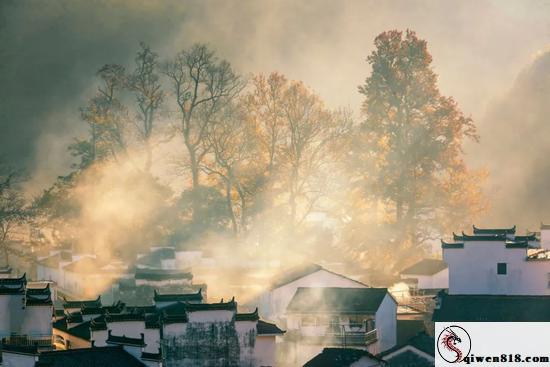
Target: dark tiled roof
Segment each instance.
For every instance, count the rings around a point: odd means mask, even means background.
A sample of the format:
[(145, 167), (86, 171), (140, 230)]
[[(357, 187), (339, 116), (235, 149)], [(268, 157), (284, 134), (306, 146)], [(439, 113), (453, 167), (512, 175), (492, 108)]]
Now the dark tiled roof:
[(126, 337), (125, 335), (121, 336), (117, 336), (113, 335), (112, 334), (110, 329), (108, 332), (108, 337), (106, 341), (107, 343), (112, 344), (128, 345), (137, 346), (144, 346), (146, 345), (144, 341), (144, 335), (142, 332), (141, 337), (142, 338), (136, 338)]
[(173, 304), (162, 309), (161, 314), (162, 322), (167, 324), (174, 323), (184, 323), (188, 322), (188, 318), (186, 310), (186, 304), (180, 302)]
[(156, 281), (169, 280), (186, 279), (190, 280), (193, 278), (192, 273), (178, 270), (172, 270), (150, 269), (139, 269), (139, 268), (135, 270), (135, 279)]
[(69, 323), (76, 323), (83, 322), (83, 320), (82, 313), (78, 311), (77, 312), (73, 312), (68, 314), (66, 318)]
[(186, 303), (185, 306), (186, 311), (190, 312), (197, 311), (221, 310), (237, 310), (237, 304), (233, 298), (229, 302), (211, 303), (202, 303), (198, 304), (190, 303)]
[(0, 294), (25, 294), (25, 287), (27, 283), (26, 276), (26, 272), (22, 277), (16, 278), (0, 278)]
[(424, 320), (408, 320), (397, 320), (397, 345), (403, 344), (409, 341), (413, 337), (419, 333), (425, 331), (425, 327)]
[(71, 335), (79, 338), (85, 340), (90, 340), (91, 335), (90, 330), (91, 322), (87, 321), (77, 325), (70, 328), (68, 327), (66, 318), (62, 318), (53, 322), (52, 327), (58, 330), (63, 331)]
[(347, 367), (364, 357), (380, 362), (382, 360), (365, 350), (346, 348), (324, 348), (322, 352), (306, 363), (303, 367)]
[(257, 330), (257, 334), (260, 335), (268, 335), (283, 334), (286, 332), (282, 330), (278, 327), (278, 326), (273, 323), (269, 323), (262, 320), (258, 320), (256, 328)]
[(106, 311), (101, 307), (82, 307), (81, 310), (81, 314), (84, 315), (101, 315)]
[(443, 240), (441, 240), (441, 247), (444, 249), (449, 249), (464, 248), (464, 243), (462, 242), (458, 242), (450, 243), (446, 242)]
[(536, 233), (530, 233), (532, 234), (524, 235), (515, 235), (514, 238), (515, 241), (537, 241), (539, 240), (537, 237)]
[(447, 264), (443, 260), (439, 259), (426, 259), (421, 260), (418, 262), (401, 271), (401, 274), (422, 275), (433, 275), (447, 268)]
[(255, 321), (259, 320), (258, 309), (257, 307), (254, 312), (250, 313), (238, 313), (236, 314), (235, 319), (237, 321)]
[(158, 353), (152, 353), (142, 352), (141, 357), (141, 359), (146, 360), (158, 361), (162, 361), (162, 354), (160, 348)]
[[(9, 352), (21, 353), (26, 354), (30, 354), (34, 355), (38, 354), (38, 346), (27, 346), (12, 344), (6, 344), (2, 343), (2, 350)], [(1, 363), (1, 358), (0, 361)]]
[(472, 235), (468, 235), (463, 232), (462, 232), (461, 236), (454, 233), (453, 232), (453, 237), (454, 241), (505, 241), (508, 239), (507, 238), (506, 234), (494, 234)]
[(202, 289), (199, 289), (197, 293), (183, 294), (160, 294), (154, 289), (154, 301), (157, 302), (202, 302), (203, 298), (202, 293)]
[(103, 330), (107, 330), (107, 323), (104, 317), (99, 317), (90, 321), (90, 330), (95, 331)]
[(26, 306), (42, 306), (46, 305), (48, 306), (53, 304), (51, 297), (51, 291), (48, 282), (45, 287), (41, 288), (26, 288)]
[(516, 230), (516, 226), (514, 225), (513, 227), (509, 228), (479, 228), (474, 225), (473, 226), (473, 233), (477, 235), (480, 234), (480, 235), (489, 234), (493, 235), (498, 234), (515, 234)]
[(66, 367), (83, 366), (120, 367), (146, 367), (144, 364), (125, 351), (119, 346), (109, 346), (107, 347), (99, 347), (76, 349), (71, 349), (62, 351), (44, 352), (40, 354), (38, 362), (36, 362), (35, 367)]
[(70, 300), (64, 299), (63, 307), (66, 308), (71, 308), (92, 307), (101, 307), (101, 296), (98, 296), (97, 299), (93, 300)]
[(434, 310), (433, 317), (433, 321), (479, 322), (477, 321), (490, 322), (550, 322), (550, 296), (516, 296), (494, 295), (449, 295), (445, 293), (440, 293), (440, 308)]
[(387, 288), (336, 288), (332, 287), (322, 288), (305, 288), (299, 287), (287, 308), (287, 312), (292, 313), (350, 313), (373, 314), (377, 311), (387, 293)]
[(105, 317), (108, 323), (109, 322), (116, 322), (135, 321), (144, 321), (145, 319), (145, 314), (141, 313), (117, 313), (115, 314), (106, 314)]

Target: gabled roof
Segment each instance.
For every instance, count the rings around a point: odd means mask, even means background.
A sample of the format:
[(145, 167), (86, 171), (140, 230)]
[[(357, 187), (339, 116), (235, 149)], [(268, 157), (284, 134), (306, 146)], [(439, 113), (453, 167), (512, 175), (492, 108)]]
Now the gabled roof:
[(287, 270), (282, 274), (278, 277), (273, 280), (271, 287), (271, 289), (275, 289), (290, 283), (294, 281), (323, 269), (323, 267), (317, 264), (309, 263), (304, 265), (295, 267)]
[(375, 314), (387, 293), (387, 288), (337, 288), (333, 287), (319, 288), (305, 288), (299, 287), (287, 308), (287, 313), (333, 313), (344, 314), (349, 313), (354, 314), (358, 313), (363, 314)]
[(51, 297), (51, 292), (48, 282), (45, 287), (41, 288), (26, 288), (26, 306), (33, 306), (52, 305), (53, 303)]
[(479, 228), (474, 225), (473, 226), (473, 233), (477, 235), (478, 234), (482, 235), (485, 234), (493, 234), (491, 235), (500, 234), (515, 234), (516, 230), (516, 226), (514, 225), (513, 227), (507, 228)]
[(120, 346), (108, 346), (106, 347), (98, 347), (75, 349), (71, 349), (59, 351), (45, 352), (40, 353), (38, 361), (35, 363), (35, 367), (59, 367), (90, 366), (113, 367), (146, 367), (143, 363), (128, 353)]
[(202, 293), (202, 289), (199, 289), (197, 293), (183, 294), (159, 294), (155, 288), (154, 293), (154, 301), (157, 302), (202, 302), (203, 298)]
[(250, 313), (237, 313), (235, 316), (235, 321), (257, 321), (259, 320), (258, 309), (257, 307), (254, 312)]
[(359, 360), (364, 357), (368, 358), (374, 361), (383, 362), (382, 360), (365, 350), (346, 348), (324, 348), (322, 352), (309, 361), (304, 364), (304, 367), (348, 367)]
[(67, 323), (67, 319), (64, 317), (53, 322), (52, 327), (56, 329), (67, 333), (78, 338), (85, 340), (90, 340), (91, 335), (90, 331), (91, 321), (87, 321), (77, 325), (69, 328)]
[(185, 310), (188, 312), (200, 311), (219, 310), (232, 310), (237, 311), (237, 304), (233, 297), (230, 301), (226, 302), (222, 301), (218, 303), (198, 303), (200, 304), (192, 303), (185, 303)]
[(367, 285), (338, 273), (333, 272), (317, 264), (311, 263), (307, 263), (307, 264), (284, 270), (282, 274), (274, 279), (271, 284), (270, 288), (271, 290), (276, 289), (300, 279), (304, 277), (322, 270), (346, 279), (361, 285), (367, 287)]
[(0, 294), (17, 294), (24, 293), (26, 286), (27, 282), (26, 277), (26, 273), (20, 277), (16, 278), (0, 278)]
[(259, 335), (281, 335), (285, 333), (285, 331), (281, 330), (277, 325), (273, 323), (269, 323), (262, 320), (258, 320), (256, 328), (258, 336)]
[[(161, 309), (161, 316), (162, 322), (167, 323), (184, 323), (188, 322), (188, 318), (186, 310), (186, 304), (178, 302), (171, 305)], [(153, 322), (158, 321), (154, 319), (151, 319), (150, 322)]]
[(447, 268), (447, 264), (443, 260), (439, 259), (430, 259), (426, 258), (421, 260), (405, 269), (401, 271), (401, 274), (420, 275), (434, 275)]
[(435, 343), (434, 338), (430, 336), (424, 332), (420, 332), (412, 337), (406, 341), (395, 346), (383, 352), (378, 355), (379, 357), (383, 357), (391, 354), (407, 346), (411, 346), (418, 350), (431, 356), (435, 356)]
[(434, 310), (432, 319), (437, 322), (447, 321), (466, 322), (476, 322), (480, 321), (487, 322), (550, 322), (550, 296), (518, 296), (496, 295), (449, 295), (443, 292), (439, 294), (440, 302), (439, 308)]
[(68, 300), (64, 297), (63, 308), (71, 308), (92, 307), (101, 307), (101, 296), (98, 296), (96, 299), (92, 300)]

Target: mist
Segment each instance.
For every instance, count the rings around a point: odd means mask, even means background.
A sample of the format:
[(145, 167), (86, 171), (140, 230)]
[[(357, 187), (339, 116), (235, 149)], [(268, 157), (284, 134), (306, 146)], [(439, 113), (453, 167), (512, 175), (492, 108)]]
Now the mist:
[[(427, 42), (442, 94), (454, 97), (464, 114), (472, 117), (479, 130), (481, 142), (465, 145), (466, 162), (474, 168), (488, 168), (489, 177), (485, 187), (492, 207), (480, 224), (506, 225), (517, 224), (534, 230), (539, 221), (550, 220), (544, 205), (548, 198), (545, 188), (548, 165), (545, 147), (548, 143), (545, 118), (548, 114), (547, 99), (550, 86), (550, 54), (545, 53), (550, 37), (550, 4), (545, 1), (471, 1), (449, 2), (425, 1), (333, 1), (297, 2), (288, 0), (263, 2), (249, 0), (236, 2), (208, 1), (59, 1), (45, 2), (5, 1), (0, 4), (0, 56), (0, 153), (11, 163), (24, 169), (30, 175), (25, 189), (28, 197), (34, 197), (71, 169), (74, 160), (67, 151), (69, 144), (88, 133), (79, 111), (97, 89), (96, 71), (106, 63), (116, 63), (130, 68), (142, 40), (164, 60), (196, 43), (205, 43), (221, 58), (228, 60), (236, 71), (249, 79), (252, 74), (278, 72), (293, 80), (301, 80), (333, 109), (348, 107), (359, 122), (362, 98), (356, 89), (370, 73), (366, 58), (374, 48), (373, 39), (383, 31), (412, 29)], [(131, 161), (142, 154), (134, 151), (118, 166), (104, 166), (89, 182), (85, 176), (77, 191), (78, 201), (82, 207), (77, 221), (87, 242), (80, 247), (113, 255), (112, 243), (117, 243), (117, 248), (127, 248), (135, 238), (126, 236), (139, 223), (151, 223), (164, 214), (164, 204), (176, 202), (188, 178), (175, 173), (184, 153), (176, 148), (178, 137), (154, 152), (158, 163), (153, 181), (130, 182), (135, 172)], [(273, 240), (268, 255), (287, 266), (305, 260), (315, 249), (304, 249), (291, 260), (287, 253), (296, 245), (288, 236)], [(233, 240), (208, 236), (201, 241), (217, 251), (220, 259), (233, 256), (254, 257), (258, 252), (234, 248)], [(149, 194), (158, 182), (169, 186), (174, 192), (162, 198)], [(140, 249), (154, 242), (156, 232), (141, 239)], [(163, 122), (168, 125), (178, 118), (166, 111)], [(218, 294), (230, 287), (217, 278)], [(241, 242), (254, 242), (259, 234), (253, 233)]]

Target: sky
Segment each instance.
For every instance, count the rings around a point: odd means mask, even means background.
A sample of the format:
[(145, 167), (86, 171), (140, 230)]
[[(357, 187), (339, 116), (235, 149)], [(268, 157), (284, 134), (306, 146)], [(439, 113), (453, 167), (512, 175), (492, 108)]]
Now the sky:
[[(526, 175), (537, 176), (537, 167), (508, 170), (509, 157), (520, 156), (515, 165), (544, 157), (544, 149), (527, 151), (511, 144), (504, 154), (495, 140), (514, 143), (516, 130), (522, 128), (523, 115), (510, 113), (503, 116), (495, 112), (519, 100), (535, 90), (540, 104), (546, 99), (532, 83), (550, 71), (548, 65), (542, 62), (550, 44), (550, 1), (537, 0), (393, 1), (274, 0), (210, 1), (106, 1), (54, 0), (46, 2), (23, 0), (0, 0), (0, 154), (13, 165), (24, 168), (30, 174), (33, 191), (46, 187), (58, 176), (67, 173), (71, 163), (67, 148), (73, 139), (83, 134), (86, 128), (79, 115), (79, 109), (94, 92), (95, 72), (106, 62), (130, 65), (141, 41), (146, 42), (163, 57), (169, 57), (196, 42), (205, 42), (243, 74), (278, 71), (290, 78), (302, 80), (322, 97), (330, 107), (349, 107), (358, 112), (361, 101), (357, 88), (369, 74), (366, 58), (373, 49), (373, 39), (381, 32), (392, 29), (411, 29), (428, 42), (441, 92), (456, 99), (463, 112), (473, 118), (479, 129), (481, 140), (479, 146), (466, 146), (467, 161), (474, 167), (487, 167), (491, 175), (487, 191), (497, 204), (487, 222), (506, 222), (512, 220), (513, 209), (506, 209), (506, 215), (499, 215), (500, 203), (508, 198), (526, 196), (524, 210), (529, 210), (531, 200), (547, 203), (543, 180), (535, 186), (545, 200), (532, 196), (519, 186), (513, 191), (501, 180), (525, 180)], [(545, 209), (542, 205), (528, 220), (543, 219)], [(544, 123), (534, 116), (534, 127)]]

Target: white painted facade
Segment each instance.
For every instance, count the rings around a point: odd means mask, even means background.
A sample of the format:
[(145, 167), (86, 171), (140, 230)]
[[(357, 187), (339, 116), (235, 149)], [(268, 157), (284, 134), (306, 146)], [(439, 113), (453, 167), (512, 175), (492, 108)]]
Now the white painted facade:
[[(374, 330), (367, 330), (364, 325), (352, 325), (349, 315), (328, 314), (286, 314), (288, 333), (293, 333), (297, 340), (288, 342), (294, 344), (291, 348), (285, 348), (292, 350), (292, 358), (296, 365), (301, 365), (321, 352), (326, 347), (343, 347), (341, 339), (334, 340), (329, 334), (335, 328), (328, 323), (337, 321), (339, 325), (338, 329), (349, 334), (360, 333), (359, 339), (365, 341), (367, 335), (372, 335), (372, 341), (362, 344), (350, 342), (351, 335), (348, 339), (348, 347), (367, 350), (372, 354), (377, 354), (395, 346), (397, 342), (397, 303), (388, 291), (384, 297), (377, 310), (374, 314), (360, 315), (365, 319), (374, 320)], [(303, 321), (307, 319), (307, 324)]]
[(283, 320), (288, 305), (299, 287), (330, 287), (353, 288), (366, 288), (366, 285), (342, 275), (334, 273), (322, 268), (321, 269), (279, 287), (269, 290), (261, 295), (259, 301), (259, 311), (263, 318), (274, 320)]
[[(550, 261), (547, 259), (527, 260), (528, 250), (524, 248), (507, 248), (504, 241), (465, 241), (463, 248), (443, 248), (443, 257), (449, 267), (449, 294), (485, 294), (508, 295), (550, 295)], [(506, 274), (497, 274), (497, 263), (506, 264)]]

